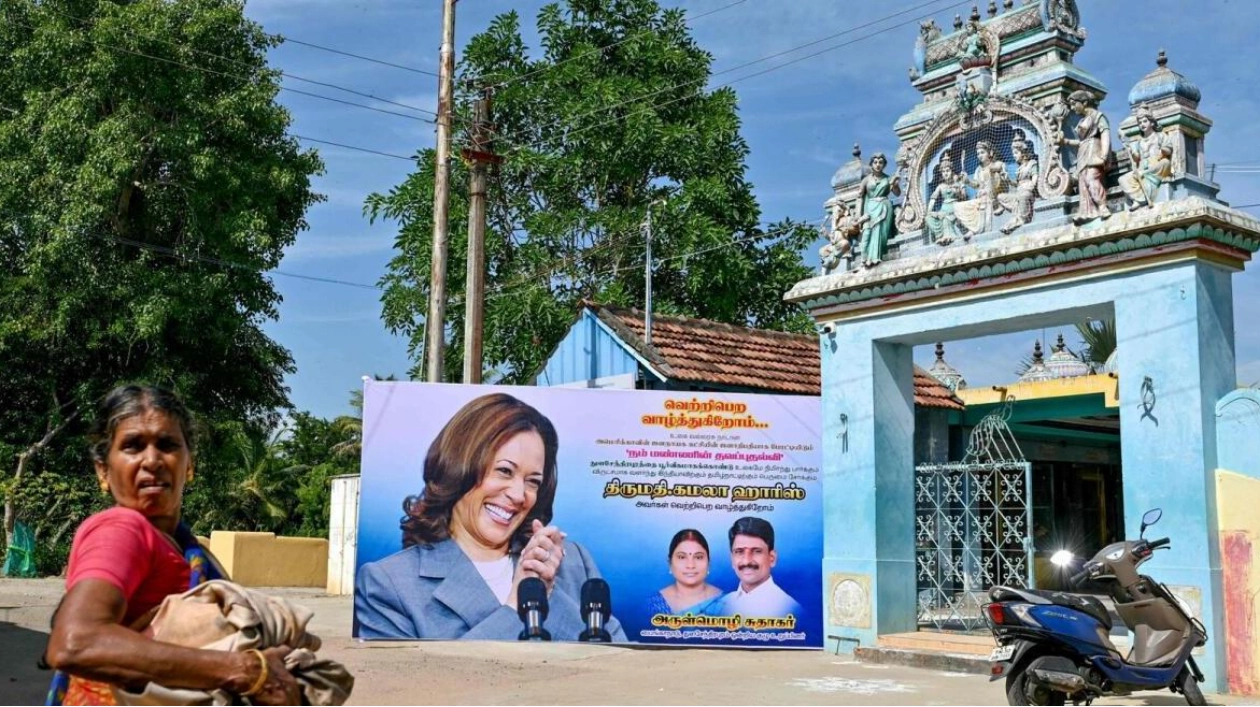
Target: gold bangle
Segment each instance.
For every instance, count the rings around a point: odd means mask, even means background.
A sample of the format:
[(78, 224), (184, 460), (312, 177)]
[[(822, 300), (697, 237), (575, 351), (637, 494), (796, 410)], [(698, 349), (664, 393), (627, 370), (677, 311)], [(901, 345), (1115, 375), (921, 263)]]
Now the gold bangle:
[(240, 693), (241, 697), (249, 697), (258, 694), (262, 689), (269, 677), (269, 668), (267, 660), (263, 653), (256, 649), (250, 649), (248, 652), (256, 655), (259, 660), (260, 666), (260, 674), (256, 680), (247, 691)]

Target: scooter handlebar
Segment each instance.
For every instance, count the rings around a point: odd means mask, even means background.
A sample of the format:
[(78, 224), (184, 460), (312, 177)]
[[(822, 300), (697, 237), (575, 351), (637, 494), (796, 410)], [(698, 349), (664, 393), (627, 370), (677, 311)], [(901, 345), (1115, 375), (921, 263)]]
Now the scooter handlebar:
[(1156, 540), (1150, 541), (1148, 544), (1151, 550), (1170, 545), (1170, 538), (1165, 537)]
[(1090, 576), (1091, 571), (1087, 566), (1087, 568), (1071, 576), (1068, 581), (1071, 586), (1075, 586), (1080, 584)]

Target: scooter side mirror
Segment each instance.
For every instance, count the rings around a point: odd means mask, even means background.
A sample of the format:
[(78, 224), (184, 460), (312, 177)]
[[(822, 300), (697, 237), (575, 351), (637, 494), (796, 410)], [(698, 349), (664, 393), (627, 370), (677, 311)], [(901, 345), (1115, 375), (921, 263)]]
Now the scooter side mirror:
[(1162, 517), (1162, 509), (1158, 508), (1154, 508), (1145, 513), (1142, 518), (1139, 537), (1143, 537), (1145, 529), (1157, 523)]

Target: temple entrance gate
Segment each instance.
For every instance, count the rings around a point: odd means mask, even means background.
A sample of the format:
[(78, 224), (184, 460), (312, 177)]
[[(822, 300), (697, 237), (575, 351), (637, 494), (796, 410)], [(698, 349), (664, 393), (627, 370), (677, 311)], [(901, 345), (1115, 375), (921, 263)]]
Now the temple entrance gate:
[[(968, 511), (984, 488), (996, 506), (1020, 477), (1019, 458), (1002, 459), (994, 471), (1004, 479), (985, 486), (984, 467), (936, 470), (947, 499), (957, 476), (961, 511), (918, 507), (914, 453), (913, 346), (1114, 319), (1117, 338), (1115, 366), (1126, 536), (1134, 536), (1143, 511), (1162, 507), (1161, 532), (1175, 541), (1148, 569), (1188, 604), (1209, 630), (1210, 640), (1197, 657), (1210, 692), (1226, 688), (1226, 637), (1221, 508), (1214, 480), (1221, 456), (1216, 404), (1237, 388), (1232, 279), (1260, 248), (1260, 221), (1216, 198), (1220, 189), (1207, 174), (1205, 140), (1213, 121), (1198, 111), (1202, 92), (1193, 82), (1170, 68), (1164, 52), (1128, 92), (1130, 115), (1114, 124), (1099, 108), (1107, 88), (1072, 59), (1087, 38), (1074, 0), (1039, 0), (960, 18), (949, 33), (931, 20), (921, 23), (910, 80), (923, 100), (894, 122), (898, 148), (862, 159), (860, 149), (832, 177), (821, 273), (794, 286), (785, 298), (806, 308), (819, 325), (824, 426), (824, 560), (826, 629), (846, 646), (875, 644), (880, 635), (915, 631), (920, 623), (920, 593), (926, 589), (947, 620), (961, 604), (952, 585), (961, 581), (963, 592), (1029, 571), (1013, 540), (1029, 533), (1016, 522), (1020, 506), (989, 530), (966, 531)], [(961, 531), (939, 526), (923, 531), (926, 541), (961, 535), (962, 550), (919, 549), (920, 518), (963, 518)], [(983, 576), (985, 531), (998, 546), (1011, 536), (1010, 561)], [(920, 585), (920, 554), (938, 558), (927, 585)]]
[(1032, 587), (1033, 548), (1032, 543), (1031, 464), (1026, 461), (1008, 425), (1013, 399), (1009, 397), (1001, 409), (985, 417), (972, 431), (966, 455), (961, 462), (917, 465), (915, 472), (916, 583), (919, 626), (947, 630), (973, 631), (986, 629), (982, 608), (987, 601), (987, 590), (996, 585)]

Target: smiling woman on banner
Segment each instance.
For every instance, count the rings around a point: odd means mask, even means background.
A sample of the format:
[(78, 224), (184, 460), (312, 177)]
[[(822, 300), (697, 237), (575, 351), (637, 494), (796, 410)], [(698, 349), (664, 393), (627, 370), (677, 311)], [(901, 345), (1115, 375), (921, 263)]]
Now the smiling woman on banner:
[(193, 421), (184, 405), (170, 390), (132, 385), (115, 389), (105, 397), (89, 434), (91, 455), (102, 492), (113, 497), (115, 505), (86, 519), (78, 529), (71, 548), (66, 581), (67, 592), (55, 612), (45, 660), (56, 670), (47, 704), (115, 704), (114, 686), (142, 689), (150, 681), (172, 688), (221, 689), (249, 699), (252, 704), (299, 704), (298, 684), (282, 662), (290, 651), (286, 647), (240, 652), (194, 649), (158, 641), (141, 634), (165, 597), (182, 593), (205, 580), (221, 578), (222, 571), (180, 519), (184, 485), (193, 481)]
[(710, 554), (708, 542), (702, 533), (694, 529), (684, 529), (675, 534), (670, 544), (669, 556), (669, 570), (675, 581), (652, 596), (649, 601), (650, 614), (695, 615), (716, 615), (721, 613), (723, 591), (707, 581), (710, 570)]
[[(523, 578), (538, 577), (548, 588), (550, 610), (544, 626), (559, 640), (575, 640), (586, 626), (579, 607), (580, 589), (586, 580), (600, 575), (590, 554), (550, 523), (557, 484), (558, 439), (553, 423), (534, 408), (509, 395), (498, 393), (481, 396), (467, 403), (448, 421), (431, 445), (424, 461), (424, 492), (403, 500), (402, 551), (361, 567), (355, 586), (355, 619), (360, 639), (517, 639), (522, 626), (517, 611), (517, 589)], [(605, 626), (616, 641), (627, 640), (615, 617)]]

